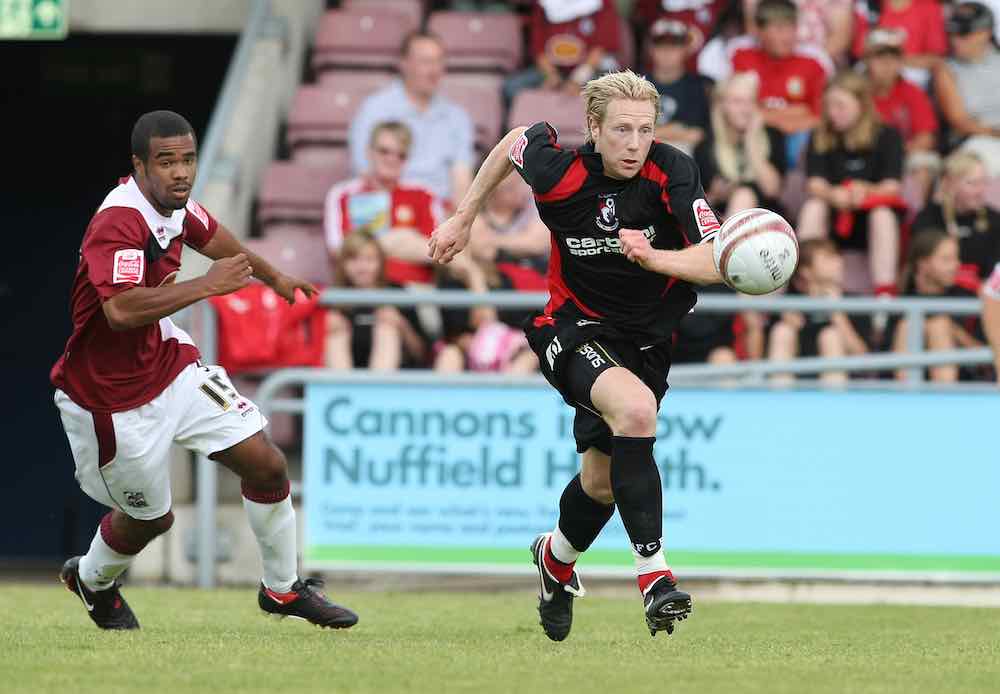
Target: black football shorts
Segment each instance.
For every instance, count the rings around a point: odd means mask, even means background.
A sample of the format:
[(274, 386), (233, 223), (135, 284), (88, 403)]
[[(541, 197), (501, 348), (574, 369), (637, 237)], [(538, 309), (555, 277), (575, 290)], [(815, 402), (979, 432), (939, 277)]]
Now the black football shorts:
[(539, 359), (541, 372), (570, 406), (575, 408), (574, 433), (578, 452), (582, 453), (593, 446), (610, 456), (612, 433), (591, 400), (590, 392), (598, 376), (608, 369), (617, 366), (627, 368), (642, 380), (653, 393), (658, 407), (668, 387), (667, 378), (671, 362), (671, 346), (667, 341), (645, 346), (623, 337), (595, 334), (593, 330), (574, 330), (575, 326), (557, 325), (553, 323), (539, 326), (530, 325), (527, 329), (529, 343)]

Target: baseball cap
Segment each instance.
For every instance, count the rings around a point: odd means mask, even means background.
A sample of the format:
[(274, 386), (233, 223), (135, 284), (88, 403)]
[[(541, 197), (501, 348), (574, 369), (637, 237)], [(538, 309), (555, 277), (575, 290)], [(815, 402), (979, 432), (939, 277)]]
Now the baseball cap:
[(681, 44), (685, 44), (689, 41), (690, 35), (690, 29), (689, 25), (682, 21), (674, 19), (662, 18), (653, 23), (650, 29), (649, 34), (650, 39), (654, 42), (668, 42)]
[(865, 47), (865, 55), (871, 55), (888, 52), (901, 53), (904, 41), (904, 36), (902, 32), (897, 30), (881, 28), (878, 28), (871, 31), (866, 38)]
[(954, 9), (946, 24), (947, 31), (954, 34), (965, 35), (982, 30), (993, 30), (994, 24), (994, 16), (989, 7), (977, 2), (963, 2)]

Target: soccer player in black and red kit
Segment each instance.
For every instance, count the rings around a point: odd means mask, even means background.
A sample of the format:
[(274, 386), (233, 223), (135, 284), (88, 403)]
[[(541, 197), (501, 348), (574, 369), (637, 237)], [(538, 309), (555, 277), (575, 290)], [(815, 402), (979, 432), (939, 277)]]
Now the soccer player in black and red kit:
[(435, 230), (430, 242), (430, 257), (446, 264), (467, 245), (473, 219), (494, 187), (515, 169), (531, 187), (542, 219), (551, 232), (552, 244), (548, 278), (551, 301), (525, 326), (529, 342), (539, 359), (544, 376), (576, 411), (574, 433), (582, 460), (581, 471), (562, 492), (557, 528), (536, 538), (531, 549), (541, 582), (539, 611), (544, 632), (553, 640), (565, 639), (572, 625), (572, 600), (585, 592), (573, 566), (618, 508), (630, 539), (648, 627), (653, 635), (660, 630), (673, 631), (674, 622), (689, 616), (691, 596), (678, 590), (662, 549), (662, 486), (653, 454), (659, 403), (666, 391), (672, 333), (697, 300), (693, 285), (721, 282), (712, 257), (712, 242), (720, 224), (706, 200), (694, 160), (670, 146), (652, 139), (660, 102), (656, 89), (646, 80), (628, 71), (604, 75), (584, 86), (588, 143), (576, 151), (560, 147), (555, 129), (543, 122), (510, 131), (490, 153), (452, 218)]

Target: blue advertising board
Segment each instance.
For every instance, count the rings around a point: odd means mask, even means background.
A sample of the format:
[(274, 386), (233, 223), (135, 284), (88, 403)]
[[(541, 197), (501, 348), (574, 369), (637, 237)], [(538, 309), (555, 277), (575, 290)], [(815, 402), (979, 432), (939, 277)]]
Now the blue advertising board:
[[(655, 453), (664, 491), (664, 547), (673, 567), (741, 571), (891, 571), (1000, 573), (1000, 462), (989, 432), (1000, 413), (1000, 398), (992, 393), (942, 394), (892, 392), (671, 389), (662, 405)], [(313, 567), (395, 566), (399, 568), (468, 571), (507, 571), (531, 568), (527, 547), (536, 534), (554, 527), (561, 490), (579, 468), (572, 435), (572, 411), (546, 386), (393, 384), (388, 382), (352, 382), (306, 385), (304, 465), (305, 561)], [(617, 515), (581, 561), (590, 570), (625, 573), (632, 563), (627, 537)]]

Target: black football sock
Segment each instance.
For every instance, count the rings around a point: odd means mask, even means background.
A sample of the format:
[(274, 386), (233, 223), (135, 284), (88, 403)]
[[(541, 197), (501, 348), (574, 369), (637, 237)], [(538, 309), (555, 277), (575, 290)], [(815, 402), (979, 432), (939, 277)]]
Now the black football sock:
[(661, 551), (662, 523), (662, 490), (659, 472), (653, 457), (653, 447), (656, 437), (633, 437), (613, 436), (612, 441), (611, 472), (612, 488), (623, 524), (629, 536), (634, 553), (639, 557), (652, 557)]
[(571, 545), (572, 551), (561, 542), (557, 542), (554, 552), (556, 559), (565, 563), (572, 563), (579, 554), (587, 550), (613, 515), (615, 504), (604, 504), (587, 495), (582, 486), (580, 475), (576, 475), (566, 486), (560, 499), (560, 514), (556, 531)]

